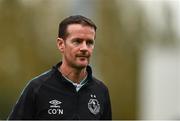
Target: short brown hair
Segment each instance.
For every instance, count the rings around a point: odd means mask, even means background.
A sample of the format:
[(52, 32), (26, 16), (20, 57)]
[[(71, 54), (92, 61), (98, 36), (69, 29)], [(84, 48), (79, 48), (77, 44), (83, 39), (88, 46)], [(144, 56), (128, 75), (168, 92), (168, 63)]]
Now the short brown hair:
[(71, 24), (79, 24), (87, 26), (93, 27), (96, 32), (96, 30), (97, 28), (93, 21), (88, 18), (85, 17), (80, 15), (73, 15), (75, 16), (70, 16), (66, 18), (59, 24), (59, 28), (58, 37), (65, 39), (66, 38), (68, 33), (67, 33), (66, 29), (67, 31), (67, 26)]

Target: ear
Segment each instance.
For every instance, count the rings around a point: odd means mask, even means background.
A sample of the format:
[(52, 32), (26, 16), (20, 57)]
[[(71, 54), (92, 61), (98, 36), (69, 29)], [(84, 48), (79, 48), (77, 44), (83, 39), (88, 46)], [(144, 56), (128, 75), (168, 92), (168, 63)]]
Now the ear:
[(64, 51), (64, 40), (61, 38), (57, 38), (57, 46), (59, 50), (63, 53)]

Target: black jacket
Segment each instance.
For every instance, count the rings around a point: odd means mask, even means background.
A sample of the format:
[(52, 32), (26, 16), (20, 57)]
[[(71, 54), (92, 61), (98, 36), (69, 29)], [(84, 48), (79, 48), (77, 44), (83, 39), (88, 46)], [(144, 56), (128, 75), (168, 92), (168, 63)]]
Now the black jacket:
[(31, 80), (27, 86), (24, 90), (8, 119), (17, 119), (15, 120), (27, 119), (31, 120), (36, 119), (44, 119), (48, 120), (49, 119), (58, 120), (62, 119), (64, 120), (69, 119), (69, 120), (73, 119), (94, 120), (102, 119), (107, 120), (111, 120), (111, 107), (108, 89), (102, 82), (96, 79), (92, 76), (92, 72), (90, 66), (87, 67), (88, 77), (87, 83), (77, 92), (73, 84), (67, 81), (61, 74), (58, 70), (58, 68), (62, 63), (58, 63), (57, 65), (50, 70)]

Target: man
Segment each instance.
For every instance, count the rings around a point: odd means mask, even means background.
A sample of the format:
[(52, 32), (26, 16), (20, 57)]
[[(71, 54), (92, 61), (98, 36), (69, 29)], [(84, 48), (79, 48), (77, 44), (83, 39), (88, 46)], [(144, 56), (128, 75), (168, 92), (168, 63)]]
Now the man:
[(94, 47), (96, 32), (96, 25), (89, 19), (80, 15), (76, 15), (65, 18), (60, 24), (59, 27), (59, 32), (57, 40), (57, 46), (62, 54), (62, 61), (48, 71), (33, 79), (32, 79), (24, 90), (22, 94), (9, 117), (9, 119), (31, 119), (29, 120), (36, 119), (58, 119), (67, 120), (75, 119), (92, 120), (90, 119), (99, 120), (97, 119), (111, 120), (111, 107), (109, 95), (107, 87), (103, 83), (92, 76), (92, 72), (89, 63)]

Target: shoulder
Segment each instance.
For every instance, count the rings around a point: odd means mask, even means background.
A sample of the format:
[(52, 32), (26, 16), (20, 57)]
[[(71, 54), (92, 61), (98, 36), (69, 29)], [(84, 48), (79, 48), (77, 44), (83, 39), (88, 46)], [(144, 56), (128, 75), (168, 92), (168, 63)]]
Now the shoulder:
[(31, 83), (42, 83), (48, 80), (52, 75), (52, 69), (49, 70), (37, 76), (30, 80)]
[(52, 69), (49, 70), (31, 79), (27, 84), (25, 88), (29, 90), (32, 90), (37, 91), (41, 86), (41, 85), (50, 79), (52, 75)]
[(107, 87), (104, 83), (104, 82), (94, 77), (92, 77), (93, 80), (95, 84), (98, 88), (103, 90), (104, 91), (108, 92), (108, 88)]

